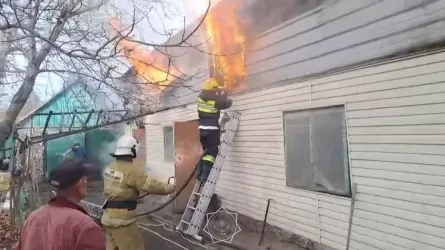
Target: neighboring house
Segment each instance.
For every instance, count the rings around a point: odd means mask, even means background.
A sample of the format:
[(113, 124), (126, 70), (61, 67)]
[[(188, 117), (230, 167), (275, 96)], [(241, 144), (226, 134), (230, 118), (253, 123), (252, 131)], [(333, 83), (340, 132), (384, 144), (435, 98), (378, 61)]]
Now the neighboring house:
[[(70, 130), (77, 130), (112, 121), (120, 120), (125, 113), (123, 106), (117, 97), (112, 95), (112, 92), (103, 89), (99, 90), (92, 87), (87, 84), (75, 83), (65, 88), (39, 107), (17, 122), (20, 136), (23, 138), (30, 133), (32, 127), (31, 137), (42, 136), (45, 128), (45, 124), (47, 124), (45, 134), (56, 134)], [(110, 154), (119, 134), (124, 132), (124, 125), (117, 125), (85, 132), (82, 132), (37, 144), (31, 145), (31, 160), (36, 167), (37, 171), (37, 178), (47, 177), (49, 173), (62, 159), (62, 155), (76, 142), (82, 144), (87, 149), (90, 160), (98, 163), (103, 167), (112, 160)], [(96, 110), (90, 115), (91, 110)], [(108, 111), (120, 111), (118, 112), (106, 112)], [(100, 109), (104, 111), (99, 114)], [(50, 111), (54, 114), (49, 115)]]
[[(262, 33), (253, 40), (247, 62), (248, 71), (247, 90), (234, 96), (234, 109), (242, 113), (241, 122), (226, 159), (216, 190), (225, 207), (258, 220), (263, 219), (268, 199), (272, 199), (268, 220), (270, 224), (335, 249), (346, 249), (351, 199), (351, 186), (356, 183), (357, 191), (351, 231), (350, 249), (359, 250), (445, 249), (445, 123), (443, 111), (445, 107), (445, 51), (413, 54), (413, 50), (423, 50), (445, 39), (445, 1), (340, 0), (330, 1)], [(173, 136), (175, 122), (197, 120), (195, 100), (203, 80), (197, 80), (189, 84), (195, 89), (177, 88), (165, 95), (159, 108), (178, 107), (146, 117), (147, 164), (153, 174), (166, 178), (175, 173)], [(195, 64), (207, 64), (204, 60)]]

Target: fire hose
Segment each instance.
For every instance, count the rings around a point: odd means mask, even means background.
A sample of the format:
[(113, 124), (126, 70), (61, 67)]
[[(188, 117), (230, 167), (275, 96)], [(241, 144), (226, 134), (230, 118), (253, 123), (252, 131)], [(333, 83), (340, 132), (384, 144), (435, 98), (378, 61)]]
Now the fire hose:
[[(171, 198), (156, 208), (150, 210), (136, 215), (139, 217), (151, 214), (160, 210), (166, 207), (167, 206), (179, 197), (179, 196), (188, 185), (193, 178), (201, 162), (201, 160), (204, 155), (205, 154), (201, 155), (200, 159), (193, 170), (190, 174), (185, 182), (179, 190), (174, 195), (170, 197)], [(148, 193), (138, 198), (139, 199), (148, 195)], [(168, 183), (170, 179), (174, 178), (175, 177), (171, 177), (168, 179)]]

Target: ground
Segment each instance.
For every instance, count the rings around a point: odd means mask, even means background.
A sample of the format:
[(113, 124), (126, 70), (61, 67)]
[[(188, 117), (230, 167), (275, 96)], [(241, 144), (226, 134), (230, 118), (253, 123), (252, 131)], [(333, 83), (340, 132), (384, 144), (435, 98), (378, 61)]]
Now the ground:
[(146, 249), (149, 250), (156, 250), (160, 249), (167, 250), (189, 250), (200, 250), (213, 249), (211, 248), (191, 241), (187, 239), (182, 237), (179, 233), (172, 228), (167, 225), (163, 225), (158, 221), (152, 220), (145, 223), (138, 224), (141, 229), (141, 234), (144, 240)]
[[(237, 235), (229, 246), (217, 244), (211, 244), (211, 241), (207, 240), (205, 245), (200, 244), (182, 236), (179, 232), (175, 231), (174, 228), (178, 223), (182, 215), (172, 213), (172, 207), (168, 206), (150, 216), (140, 217), (139, 222), (140, 232), (145, 244), (146, 250), (207, 250), (211, 249), (220, 250), (240, 249), (245, 250), (299, 250), (303, 249), (292, 243), (278, 241), (274, 235), (266, 235), (261, 246), (258, 246), (260, 235), (258, 230), (262, 226), (257, 224), (252, 224), (249, 220), (241, 219), (239, 222), (242, 229), (241, 233)], [(88, 183), (88, 194), (85, 201), (99, 205), (103, 204), (104, 200), (103, 191), (103, 183), (98, 181)], [(168, 197), (150, 196), (145, 197), (143, 203), (139, 204), (137, 209), (138, 213), (147, 211), (155, 207), (159, 206), (159, 203), (164, 203)], [(51, 197), (51, 192), (52, 188), (47, 184), (41, 184), (40, 190), (42, 201), (45, 202)], [(312, 249), (310, 246), (304, 249)]]
[[(191, 241), (185, 238), (178, 232), (173, 230), (172, 226), (160, 222), (150, 218), (142, 218), (139, 224), (141, 235), (145, 243), (146, 250), (200, 250), (215, 249)], [(88, 194), (85, 200), (92, 203), (101, 204), (104, 202), (104, 197), (102, 193), (103, 187), (103, 182), (90, 182), (88, 186)], [(40, 185), (40, 190), (42, 202), (47, 202), (52, 195), (51, 191), (54, 190), (47, 184)], [(217, 249), (223, 249), (221, 247)]]

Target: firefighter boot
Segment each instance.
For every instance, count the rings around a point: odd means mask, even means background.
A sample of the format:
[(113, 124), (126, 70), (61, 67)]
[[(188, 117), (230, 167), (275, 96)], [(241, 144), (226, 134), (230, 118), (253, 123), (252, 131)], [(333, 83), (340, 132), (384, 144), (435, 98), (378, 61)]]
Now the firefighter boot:
[(199, 182), (200, 180), (200, 178), (202, 174), (203, 165), (203, 161), (201, 160), (198, 167), (196, 171), (196, 177), (198, 180)]
[(202, 166), (201, 164), (202, 168), (201, 173), (199, 177), (199, 181), (203, 182), (204, 183), (206, 182), (210, 174), (213, 164), (213, 163), (207, 161), (203, 161)]

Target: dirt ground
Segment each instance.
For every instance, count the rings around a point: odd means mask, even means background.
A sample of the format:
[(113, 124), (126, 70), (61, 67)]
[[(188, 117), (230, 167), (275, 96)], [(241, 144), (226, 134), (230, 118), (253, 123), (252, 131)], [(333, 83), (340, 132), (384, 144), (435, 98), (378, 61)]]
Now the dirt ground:
[[(153, 219), (146, 217), (140, 219), (139, 225), (140, 229), (140, 232), (145, 244), (146, 250), (201, 250), (216, 249), (211, 247), (205, 246), (189, 240), (185, 238), (171, 226), (160, 222)], [(103, 191), (103, 182), (99, 181), (93, 181), (88, 184), (88, 193), (85, 201), (99, 205), (103, 204), (104, 200)], [(48, 184), (40, 184), (40, 191), (42, 203), (46, 203), (52, 196), (52, 192), (54, 189)], [(138, 210), (143, 211), (148, 208), (148, 203), (140, 204)]]
[[(313, 249), (310, 247), (301, 248), (294, 244), (287, 242), (283, 242), (276, 240), (274, 236), (266, 234), (262, 245), (258, 247), (259, 235), (258, 229), (261, 227), (257, 221), (255, 225), (245, 216), (241, 216), (239, 221), (242, 231), (234, 239), (230, 246), (224, 245), (216, 245), (207, 240), (205, 245), (191, 241), (174, 229), (181, 219), (182, 215), (173, 213), (174, 208), (170, 205), (151, 216), (142, 217), (138, 220), (141, 234), (144, 239), (146, 250), (197, 250), (212, 249), (227, 250), (232, 249), (255, 250), (271, 249), (282, 250), (286, 250)], [(103, 181), (93, 181), (88, 183), (88, 193), (84, 201), (98, 205), (102, 205), (105, 200), (103, 193)], [(147, 211), (165, 202), (169, 198), (151, 195), (144, 198), (143, 202), (138, 205), (137, 212), (139, 213)], [(40, 187), (41, 199), (44, 204), (50, 199), (53, 188), (48, 184), (42, 184)]]

